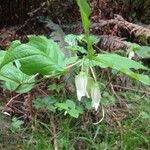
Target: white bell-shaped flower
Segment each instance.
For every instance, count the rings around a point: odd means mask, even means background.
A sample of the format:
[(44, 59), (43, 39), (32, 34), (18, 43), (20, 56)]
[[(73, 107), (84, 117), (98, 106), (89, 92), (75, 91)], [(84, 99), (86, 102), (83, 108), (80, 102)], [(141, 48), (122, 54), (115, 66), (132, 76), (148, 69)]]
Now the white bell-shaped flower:
[(101, 96), (101, 95), (99, 86), (97, 82), (93, 83), (93, 84), (91, 88), (91, 95), (92, 103), (92, 107), (94, 107), (97, 112), (100, 102)]
[(78, 100), (80, 101), (82, 97), (86, 95), (87, 80), (88, 80), (87, 74), (84, 72), (80, 72), (80, 74), (75, 77), (75, 83), (77, 94)]
[(135, 55), (134, 51), (130, 51), (132, 52), (129, 52), (128, 58), (131, 59), (134, 57), (135, 57)]

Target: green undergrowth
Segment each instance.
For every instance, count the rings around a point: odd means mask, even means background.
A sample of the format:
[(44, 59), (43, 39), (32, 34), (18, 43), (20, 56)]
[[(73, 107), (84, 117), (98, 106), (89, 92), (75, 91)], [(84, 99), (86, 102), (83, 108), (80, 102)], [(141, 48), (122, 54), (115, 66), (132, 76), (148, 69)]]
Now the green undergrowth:
[[(108, 117), (107, 112), (104, 120), (98, 125), (94, 125), (90, 119), (85, 121), (85, 117), (81, 116), (77, 119), (69, 117), (69, 115), (65, 116), (62, 112), (55, 114), (56, 131), (57, 143), (59, 150), (79, 150), (77, 149), (86, 150), (102, 150), (107, 149), (111, 150), (116, 150), (124, 149), (122, 150), (150, 149), (150, 108), (149, 110), (150, 102), (148, 96), (138, 94), (134, 92), (121, 92), (117, 94), (126, 99), (125, 104), (127, 107), (128, 113), (124, 113), (128, 116), (120, 121), (118, 116), (116, 116), (117, 122), (112, 118)], [(47, 111), (46, 115), (40, 114), (35, 115), (32, 122), (31, 122), (24, 128), (19, 127), (15, 128), (21, 122), (18, 122), (14, 125), (12, 122), (12, 126), (4, 132), (1, 131), (0, 136), (0, 149), (3, 150), (23, 149), (24, 150), (53, 150), (53, 132), (51, 124), (51, 117), (53, 113), (48, 113)], [(105, 113), (109, 108), (109, 110), (115, 108), (117, 104), (113, 106), (108, 105), (105, 109)], [(125, 108), (118, 108), (120, 115)], [(116, 111), (112, 112), (117, 115)]]
[[(134, 43), (125, 42), (130, 46), (126, 52), (121, 51), (108, 53), (104, 51), (97, 53), (93, 46), (100, 40), (97, 37), (90, 35), (90, 22), (89, 17), (91, 13), (89, 5), (86, 0), (77, 0), (82, 20), (84, 31), (84, 35), (68, 35), (65, 37), (66, 47), (66, 52), (70, 51), (71, 55), (67, 57), (66, 53), (60, 47), (57, 42), (44, 36), (28, 36), (29, 40), (27, 43), (21, 43), (21, 41), (13, 41), (7, 51), (0, 51), (0, 78), (3, 91), (7, 90), (18, 93), (23, 96), (25, 101), (23, 106), (16, 104), (12, 109), (11, 114), (4, 112), (0, 112), (0, 149), (5, 150), (58, 150), (127, 150), (150, 149), (150, 100), (149, 87), (150, 83), (149, 72), (149, 67), (147, 63), (145, 67), (142, 61), (149, 59), (150, 50), (148, 46), (141, 46)], [(24, 93), (30, 95), (32, 104), (25, 98)], [(54, 79), (50, 85), (45, 84), (48, 79)], [(67, 83), (72, 77), (73, 80), (70, 84), (70, 92)], [(45, 83), (44, 88), (40, 90), (39, 85)], [(17, 101), (20, 97), (12, 102), (12, 106), (15, 105), (14, 101), (18, 102), (23, 101)], [(114, 84), (121, 86), (117, 89)], [(42, 90), (42, 95), (38, 92)], [(63, 82), (67, 82), (65, 86)], [(5, 118), (9, 118), (7, 122)], [(141, 89), (146, 91), (139, 91)], [(25, 103), (28, 101), (28, 105)], [(127, 76), (126, 78), (123, 74)]]

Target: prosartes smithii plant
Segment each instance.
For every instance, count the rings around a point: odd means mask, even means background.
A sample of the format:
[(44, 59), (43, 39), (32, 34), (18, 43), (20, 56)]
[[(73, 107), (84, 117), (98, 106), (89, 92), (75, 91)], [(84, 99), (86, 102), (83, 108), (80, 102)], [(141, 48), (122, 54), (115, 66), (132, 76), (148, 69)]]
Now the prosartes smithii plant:
[[(43, 78), (52, 77), (56, 77), (64, 75), (68, 73), (70, 68), (75, 67), (73, 66), (79, 67), (79, 72), (75, 79), (75, 84), (77, 93), (77, 97), (79, 101), (84, 97), (91, 99), (91, 106), (97, 111), (100, 103), (101, 95), (98, 78), (96, 78), (95, 67), (98, 66), (102, 68), (108, 68), (108, 67), (123, 73), (130, 77), (139, 81), (147, 85), (150, 85), (150, 79), (147, 75), (135, 73), (133, 70), (148, 70), (148, 68), (139, 63), (132, 60), (128, 58), (120, 56), (116, 54), (112, 54), (106, 53), (96, 54), (94, 49), (92, 45), (98, 41), (98, 40), (95, 36), (91, 36), (89, 31), (90, 25), (89, 17), (91, 13), (90, 8), (86, 0), (77, 0), (81, 15), (83, 26), (85, 31), (84, 35), (66, 35), (65, 40), (69, 45), (65, 47), (72, 52), (72, 56), (66, 58), (56, 42), (43, 36), (29, 36), (29, 43), (23, 44), (19, 41), (15, 41), (11, 44), (9, 49), (5, 52), (0, 50), (0, 78), (3, 82), (2, 86), (7, 89), (21, 93), (31, 90), (36, 83), (35, 78), (38, 74), (43, 75)], [(81, 46), (82, 44), (87, 46)]]

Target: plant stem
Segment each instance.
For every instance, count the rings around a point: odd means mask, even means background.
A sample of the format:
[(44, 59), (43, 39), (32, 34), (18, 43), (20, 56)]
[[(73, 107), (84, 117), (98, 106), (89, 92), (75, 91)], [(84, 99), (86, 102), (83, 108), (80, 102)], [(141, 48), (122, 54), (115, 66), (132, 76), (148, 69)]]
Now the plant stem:
[(96, 125), (102, 122), (105, 116), (105, 113), (103, 105), (102, 108), (102, 118), (97, 122), (92, 124), (95, 125)]
[(76, 62), (75, 63), (70, 65), (65, 68), (66, 69), (68, 69), (82, 62), (82, 60), (80, 60)]
[(90, 67), (91, 72), (95, 82), (97, 81), (94, 71), (92, 67)]

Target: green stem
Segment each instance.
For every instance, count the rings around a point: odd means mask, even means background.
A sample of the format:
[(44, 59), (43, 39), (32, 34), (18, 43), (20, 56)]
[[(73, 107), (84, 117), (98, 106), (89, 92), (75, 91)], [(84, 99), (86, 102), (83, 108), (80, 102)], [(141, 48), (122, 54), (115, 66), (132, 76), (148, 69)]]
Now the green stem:
[(90, 67), (91, 72), (95, 82), (97, 81), (96, 76), (92, 67)]
[(65, 70), (70, 68), (82, 62), (82, 60), (80, 60), (76, 62), (75, 63), (70, 65), (65, 68)]

